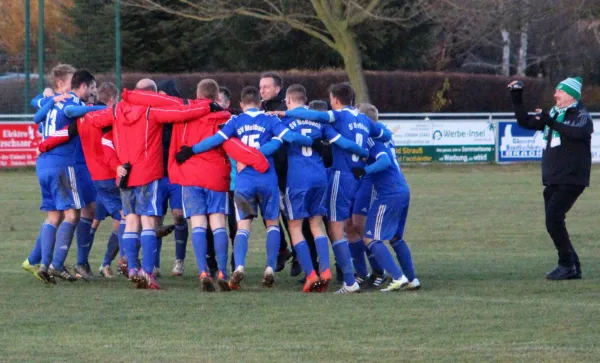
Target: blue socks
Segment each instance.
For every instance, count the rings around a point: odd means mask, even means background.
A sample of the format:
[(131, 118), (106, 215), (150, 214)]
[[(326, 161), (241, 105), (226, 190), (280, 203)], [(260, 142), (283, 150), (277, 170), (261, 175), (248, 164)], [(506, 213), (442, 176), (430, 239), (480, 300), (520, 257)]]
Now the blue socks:
[(118, 253), (119, 251), (119, 240), (117, 232), (113, 231), (110, 236), (108, 240), (107, 247), (102, 266), (106, 266), (111, 264), (111, 263)]
[(368, 245), (368, 249), (373, 252), (374, 256), (382, 267), (396, 280), (400, 279), (402, 276), (402, 272), (399, 267), (395, 262), (390, 252), (387, 248), (382, 241), (374, 240)]
[(391, 245), (397, 256), (398, 261), (405, 275), (409, 281), (413, 281), (416, 276), (411, 254), (410, 250), (404, 239), (393, 242)]
[(352, 286), (356, 282), (355, 279), (352, 263), (350, 250), (346, 238), (341, 240), (335, 241), (332, 245), (332, 247), (336, 261), (343, 273), (344, 281), (347, 286)]
[(188, 224), (185, 220), (183, 224), (175, 224), (174, 238), (176, 243), (175, 246), (175, 253), (176, 259), (180, 260), (184, 260), (186, 256), (186, 250), (188, 235)]
[[(54, 257), (52, 261), (53, 267), (58, 270), (62, 270), (70, 247), (72, 242), (73, 237), (75, 233), (76, 225), (69, 222), (63, 221), (60, 225), (56, 234), (56, 244), (54, 253)], [(42, 248), (44, 247), (42, 238)]]
[(126, 251), (125, 244), (123, 240), (123, 235), (125, 231), (126, 222), (125, 219), (121, 219), (118, 230), (119, 248), (119, 254), (122, 259), (126, 256)]
[(368, 271), (366, 263), (365, 254), (365, 246), (361, 238), (360, 240), (350, 243), (349, 242), (349, 246), (352, 258), (354, 268), (358, 276), (363, 277), (368, 276)]
[(88, 262), (88, 258), (91, 248), (93, 241), (91, 231), (92, 220), (85, 218), (80, 218), (79, 222), (76, 229), (77, 247), (77, 264), (84, 264)]
[(213, 230), (214, 242), (215, 256), (217, 263), (219, 271), (223, 273), (224, 277), (227, 278), (227, 274), (228, 244), (228, 236), (225, 228), (218, 228)]
[(206, 264), (207, 243), (206, 234), (206, 229), (202, 227), (195, 227), (192, 231), (192, 242), (198, 268), (199, 274), (207, 271)]
[(271, 226), (267, 228), (266, 245), (266, 266), (275, 269), (276, 264), (280, 246), (281, 242), (281, 234), (279, 226)]
[(156, 231), (153, 229), (145, 229), (147, 230), (142, 230), (141, 237), (142, 255), (143, 253), (142, 262), (142, 269), (148, 274), (152, 274), (156, 260), (157, 248), (157, 244)]
[(327, 236), (319, 236), (315, 238), (315, 244), (318, 255), (320, 272), (330, 269), (329, 250), (329, 245)]
[(306, 241), (304, 240), (293, 246), (294, 250), (296, 251), (296, 255), (299, 262), (302, 268), (307, 276), (314, 272), (314, 268), (313, 266), (309, 247)]
[(246, 256), (248, 249), (248, 245), (249, 233), (247, 230), (239, 229), (238, 230), (235, 237), (233, 249), (234, 255), (235, 267), (241, 266), (245, 266), (245, 262)]
[(379, 264), (373, 253), (370, 250), (366, 249), (367, 257), (368, 260), (371, 267), (371, 271), (374, 272), (382, 273), (385, 271), (384, 270)]
[(134, 232), (124, 232), (123, 237), (123, 243), (125, 247), (128, 263), (128, 269), (140, 269), (139, 257), (140, 241), (140, 237), (138, 233)]
[(48, 267), (52, 260), (54, 249), (55, 244), (57, 236), (57, 228), (50, 224), (44, 223), (41, 230), (40, 234), (41, 250), (41, 263)]
[(33, 248), (29, 255), (28, 260), (29, 264), (34, 265), (41, 263), (42, 254), (41, 249), (41, 230), (37, 238)]

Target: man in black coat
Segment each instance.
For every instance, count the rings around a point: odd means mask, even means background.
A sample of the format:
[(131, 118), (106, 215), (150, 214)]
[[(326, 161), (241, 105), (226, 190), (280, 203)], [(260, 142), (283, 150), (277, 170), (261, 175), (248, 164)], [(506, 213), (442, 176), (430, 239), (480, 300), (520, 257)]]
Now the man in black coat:
[(523, 84), (519, 81), (511, 82), (509, 86), (517, 120), (521, 127), (542, 131), (545, 142), (545, 146), (542, 158), (542, 181), (545, 188), (543, 193), (545, 205), (546, 227), (558, 252), (558, 266), (546, 276), (548, 280), (580, 279), (582, 275), (580, 261), (569, 237), (565, 223), (566, 214), (589, 184), (591, 167), (591, 136), (593, 132), (593, 123), (589, 113), (580, 100), (582, 83), (581, 77), (564, 79), (557, 87), (554, 96), (556, 104), (548, 113), (538, 109), (536, 115), (528, 115), (523, 105)]

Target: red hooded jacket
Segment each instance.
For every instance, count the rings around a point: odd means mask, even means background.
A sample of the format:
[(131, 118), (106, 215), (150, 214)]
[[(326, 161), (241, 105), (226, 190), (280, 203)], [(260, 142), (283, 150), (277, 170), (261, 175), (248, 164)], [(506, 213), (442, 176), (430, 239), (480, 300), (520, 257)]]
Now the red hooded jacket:
[[(265, 172), (269, 166), (267, 159), (257, 149), (249, 147), (236, 139), (227, 140), (222, 146), (194, 156), (181, 165), (177, 164), (175, 157), (181, 146), (191, 146), (212, 135), (218, 131), (218, 125), (223, 124), (229, 120), (231, 114), (225, 110), (206, 115), (200, 118), (173, 126), (169, 155), (168, 166), (170, 182), (186, 186), (197, 186), (206, 188), (211, 190), (224, 192), (229, 190), (230, 182), (230, 172), (231, 166), (227, 154), (237, 161), (250, 166), (260, 172)], [(149, 106), (181, 105), (185, 102), (183, 99), (144, 91), (124, 91), (122, 97), (129, 102)], [(190, 105), (203, 104), (211, 101), (207, 99), (189, 100)]]

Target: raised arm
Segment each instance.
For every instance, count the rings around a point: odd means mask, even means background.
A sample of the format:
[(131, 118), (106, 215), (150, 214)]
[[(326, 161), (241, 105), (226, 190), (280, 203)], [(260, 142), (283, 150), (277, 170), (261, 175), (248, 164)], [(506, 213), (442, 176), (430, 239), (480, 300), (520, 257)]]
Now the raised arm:
[(515, 81), (510, 83), (508, 87), (510, 91), (512, 101), (514, 109), (515, 116), (519, 125), (524, 128), (528, 129), (537, 130), (542, 130), (546, 127), (547, 120), (542, 118), (540, 115), (529, 115), (525, 108), (523, 104), (523, 84), (519, 81)]
[(35, 114), (33, 119), (34, 123), (38, 124), (44, 121), (45, 120), (48, 113), (53, 108), (54, 104), (54, 103), (51, 97), (48, 103), (47, 101)]

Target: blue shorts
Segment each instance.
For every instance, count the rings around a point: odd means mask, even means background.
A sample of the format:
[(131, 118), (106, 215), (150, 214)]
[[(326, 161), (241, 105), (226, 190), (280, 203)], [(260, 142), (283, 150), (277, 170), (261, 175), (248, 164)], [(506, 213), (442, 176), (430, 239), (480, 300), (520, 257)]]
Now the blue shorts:
[(407, 217), (410, 199), (410, 192), (392, 195), (388, 195), (380, 197), (376, 197), (368, 214), (365, 227), (365, 237), (381, 241), (392, 240), (395, 236), (402, 238)]
[(286, 193), (284, 197), (285, 210), (289, 220), (298, 220), (316, 216), (320, 216), (325, 215), (327, 211), (325, 205), (326, 192), (327, 186), (317, 187), (307, 189), (294, 189), (286, 188)]
[(234, 195), (234, 202), (236, 219), (237, 221), (254, 218), (258, 215), (258, 208), (260, 208), (261, 215), (266, 220), (278, 220), (280, 215), (280, 198), (279, 189), (277, 183), (270, 185), (263, 184), (250, 186), (240, 186), (238, 182)]
[(331, 173), (327, 192), (328, 210), (328, 214), (330, 222), (339, 222), (344, 221), (350, 218), (354, 201), (358, 187), (358, 180), (350, 173), (341, 172), (337, 170)]
[(162, 203), (163, 212), (167, 212), (169, 205), (171, 210), (176, 209), (183, 209), (182, 200), (182, 186), (180, 185), (171, 183), (168, 177), (164, 177), (159, 180), (159, 188), (161, 188), (161, 193), (163, 197)]
[(133, 214), (147, 216), (163, 216), (162, 204), (159, 202), (163, 199), (161, 187), (159, 189), (159, 180), (155, 180), (145, 185), (133, 187), (121, 190), (121, 198), (124, 215)]
[(121, 216), (120, 212), (122, 208), (122, 204), (119, 189), (116, 184), (115, 179), (110, 179), (106, 180), (94, 181), (94, 185), (97, 193), (95, 219), (100, 220), (104, 220), (109, 214), (113, 219), (120, 220)]
[(229, 214), (228, 207), (228, 192), (217, 192), (205, 188), (192, 186), (183, 186), (182, 188), (183, 198), (183, 211), (185, 218), (199, 215), (222, 214)]
[(359, 186), (355, 197), (352, 214), (359, 215), (367, 216), (370, 209), (372, 203), (376, 196), (376, 192), (371, 179), (361, 179), (359, 182)]
[(48, 211), (62, 211), (72, 209), (80, 209), (90, 203), (95, 202), (95, 190), (86, 166), (77, 165), (75, 166), (63, 166), (40, 168), (36, 168), (36, 171), (41, 190), (42, 200), (39, 210)]

